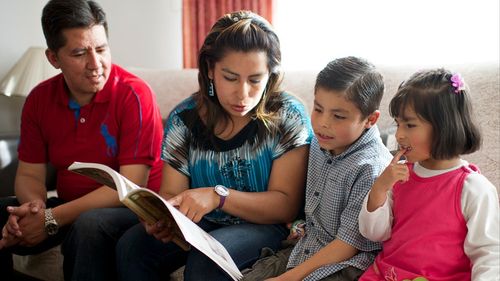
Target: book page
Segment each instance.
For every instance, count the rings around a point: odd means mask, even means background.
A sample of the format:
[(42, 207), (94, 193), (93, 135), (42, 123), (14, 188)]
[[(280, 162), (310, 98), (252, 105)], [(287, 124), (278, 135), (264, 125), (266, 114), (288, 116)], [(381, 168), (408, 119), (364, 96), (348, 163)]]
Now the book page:
[(222, 244), (179, 211), (172, 205), (164, 200), (172, 215), (177, 222), (186, 240), (192, 245), (210, 258), (230, 275), (235, 280), (240, 280), (243, 276), (229, 254)]
[(170, 222), (173, 227), (173, 231), (174, 235), (172, 240), (184, 250), (187, 251), (190, 249), (190, 245), (185, 239), (177, 223), (172, 216), (169, 210), (162, 201), (160, 196), (153, 192), (143, 188), (142, 188), (131, 191), (123, 201), (124, 204), (133, 211), (142, 219), (148, 223), (153, 224), (161, 220)]
[(128, 193), (132, 190), (141, 188), (134, 183), (126, 178), (117, 171), (103, 164), (93, 163), (75, 162), (67, 168), (69, 169), (67, 170), (89, 177), (93, 179), (97, 182), (117, 190), (119, 197), (120, 201), (123, 201)]
[(174, 219), (179, 229), (179, 235), (193, 246), (213, 260), (217, 264), (231, 276), (235, 280), (239, 280), (243, 276), (229, 254), (222, 244), (179, 211), (167, 201), (155, 193), (151, 191), (143, 189), (138, 190), (133, 190), (128, 196), (127, 201), (135, 202), (134, 204), (140, 205), (144, 212), (149, 216), (154, 217), (158, 214), (160, 219), (165, 219), (166, 215), (170, 219)]
[(102, 164), (75, 162), (67, 168), (74, 172), (91, 178), (102, 184), (117, 189), (120, 200), (126, 206), (148, 223), (155, 223), (159, 220), (170, 220), (176, 227), (173, 242), (177, 243), (181, 248), (187, 250), (189, 246), (186, 241), (210, 258), (225, 271), (235, 280), (241, 279), (242, 275), (229, 254), (222, 244), (179, 211), (171, 204), (156, 193), (148, 189), (140, 187), (109, 167)]

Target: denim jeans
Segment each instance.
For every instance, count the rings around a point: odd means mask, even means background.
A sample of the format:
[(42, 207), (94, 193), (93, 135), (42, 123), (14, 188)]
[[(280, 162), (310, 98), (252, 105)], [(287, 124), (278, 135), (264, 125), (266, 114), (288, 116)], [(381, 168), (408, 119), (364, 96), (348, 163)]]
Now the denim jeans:
[(123, 233), (131, 227), (139, 223), (137, 216), (127, 208), (123, 207), (116, 208), (106, 208), (89, 210), (81, 214), (78, 218), (72, 225), (62, 245), (61, 250), (64, 256), (64, 272), (65, 280), (116, 280), (116, 270), (114, 253), (116, 243)]
[[(71, 225), (61, 228), (57, 235), (52, 236), (33, 247), (23, 247), (17, 246), (8, 248), (4, 250), (0, 250), (0, 272), (12, 272), (12, 258), (11, 253), (23, 255), (27, 255), (40, 253), (62, 243), (61, 250), (64, 257), (64, 274), (65, 280), (116, 280), (116, 269), (114, 256), (116, 243), (121, 235), (129, 228), (139, 223), (137, 216), (127, 208), (123, 207), (117, 208), (106, 208), (89, 210), (81, 214)], [(16, 198), (0, 199), (0, 221), (2, 228), (8, 218), (8, 214), (5, 210), (6, 206), (13, 206), (18, 205)], [(47, 200), (47, 208), (55, 207), (65, 202), (57, 198), (51, 198)]]
[[(185, 252), (173, 242), (163, 243), (147, 233), (141, 224), (128, 230), (119, 240), (116, 249), (118, 276), (120, 280), (168, 280), (170, 274), (185, 263), (184, 280), (190, 280), (197, 281), (201, 280), (210, 281), (233, 280), (210, 259), (193, 247), (189, 252)], [(209, 233), (225, 247), (238, 267), (242, 269), (252, 265), (259, 257), (262, 248), (266, 247), (276, 250), (281, 247), (281, 242), (288, 234), (286, 228), (281, 225), (262, 225), (246, 223), (234, 225), (221, 225), (202, 220), (198, 225)]]

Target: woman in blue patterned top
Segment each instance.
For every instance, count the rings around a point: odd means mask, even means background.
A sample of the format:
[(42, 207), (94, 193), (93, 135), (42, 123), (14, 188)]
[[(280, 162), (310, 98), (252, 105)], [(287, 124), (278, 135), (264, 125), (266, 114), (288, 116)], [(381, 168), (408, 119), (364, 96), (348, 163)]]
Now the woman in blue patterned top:
[[(242, 11), (225, 15), (216, 22), (207, 36), (199, 53), (199, 71), (198, 78), (200, 90), (179, 104), (170, 114), (166, 124), (161, 156), (165, 163), (160, 194), (224, 245), (240, 270), (256, 262), (262, 248), (267, 247), (277, 250), (288, 231), (282, 224), (295, 219), (303, 200), (309, 144), (312, 136), (312, 131), (309, 118), (304, 107), (295, 97), (279, 90), (281, 79), (280, 66), (281, 56), (278, 37), (265, 19), (250, 12)], [(138, 226), (124, 235), (118, 246), (118, 268), (121, 280), (151, 280), (168, 279), (168, 274), (185, 263), (184, 280), (230, 280), (228, 276), (206, 256), (195, 249), (185, 252), (172, 242), (170, 228), (160, 223), (153, 225)]]

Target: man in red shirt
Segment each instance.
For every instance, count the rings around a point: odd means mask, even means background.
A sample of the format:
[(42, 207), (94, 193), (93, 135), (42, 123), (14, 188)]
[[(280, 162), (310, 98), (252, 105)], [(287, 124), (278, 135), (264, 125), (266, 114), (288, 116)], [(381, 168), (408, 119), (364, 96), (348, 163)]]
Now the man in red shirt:
[[(162, 138), (162, 120), (153, 92), (145, 82), (111, 62), (105, 13), (97, 3), (89, 0), (51, 0), (43, 7), (42, 26), (48, 47), (46, 55), (50, 63), (62, 73), (36, 86), (27, 98), (23, 108), (19, 149), (19, 163), (15, 185), (16, 198), (4, 198), (0, 200), (0, 225), (2, 232), (0, 243), (0, 272), (12, 272), (12, 253), (25, 254), (37, 253), (62, 243), (65, 279), (84, 280), (110, 280), (114, 278), (114, 244), (124, 231), (139, 222), (138, 218), (120, 203), (116, 191), (106, 186), (102, 186), (87, 178), (68, 171), (67, 167), (75, 161), (100, 163), (110, 166), (137, 184), (158, 191), (160, 186), (162, 163), (159, 158)], [(45, 179), (48, 162), (57, 170), (57, 186), (58, 198), (47, 198)]]

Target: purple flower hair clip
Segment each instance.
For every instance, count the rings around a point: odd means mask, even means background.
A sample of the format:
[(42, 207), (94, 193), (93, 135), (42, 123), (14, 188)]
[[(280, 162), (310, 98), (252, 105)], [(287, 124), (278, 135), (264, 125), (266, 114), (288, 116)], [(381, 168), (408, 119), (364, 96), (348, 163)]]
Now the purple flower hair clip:
[(458, 94), (460, 91), (465, 90), (465, 84), (463, 79), (459, 73), (456, 73), (452, 75), (450, 79), (451, 83), (451, 85), (455, 88), (454, 92)]

